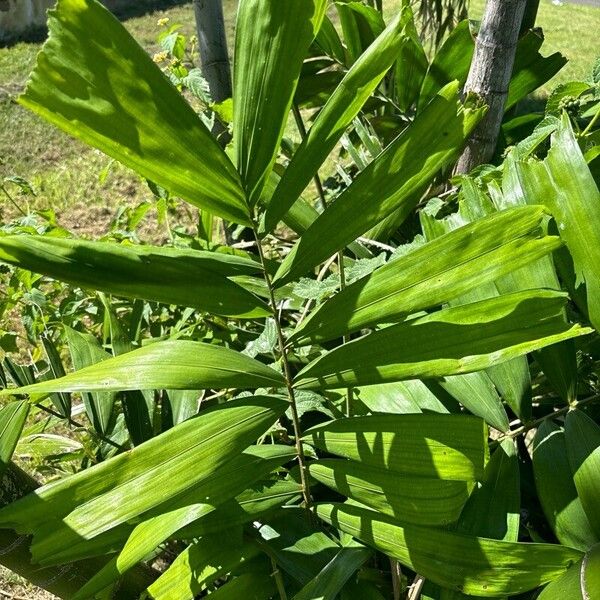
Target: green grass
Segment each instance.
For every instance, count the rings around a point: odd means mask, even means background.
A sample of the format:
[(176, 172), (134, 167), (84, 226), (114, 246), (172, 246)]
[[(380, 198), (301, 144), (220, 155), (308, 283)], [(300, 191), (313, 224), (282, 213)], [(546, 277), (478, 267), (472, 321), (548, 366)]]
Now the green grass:
[[(103, 181), (99, 181), (99, 174), (110, 162), (105, 156), (74, 141), (15, 104), (11, 98), (21, 90), (34, 64), (40, 43), (22, 43), (0, 49), (0, 171), (0, 176), (18, 175), (32, 181), (38, 194), (32, 205), (38, 208), (53, 207), (59, 214), (62, 223), (84, 234), (99, 235), (106, 232), (112, 215), (118, 206), (131, 204), (150, 197), (150, 193), (131, 172), (119, 165), (112, 165), (108, 177)], [(595, 59), (596, 37), (600, 27), (600, 9), (565, 4), (561, 6), (554, 5), (548, 0), (542, 0), (538, 23), (545, 30), (546, 40), (542, 51), (546, 54), (559, 50), (571, 60), (563, 71), (544, 88), (546, 93), (559, 83), (588, 76)], [(168, 16), (172, 23), (181, 23), (188, 34), (194, 33), (194, 26), (192, 5), (188, 3), (130, 18), (124, 21), (126, 27), (149, 52), (156, 52), (157, 19)], [(225, 0), (225, 14), (231, 43), (233, 39), (236, 0)], [(473, 0), (471, 14), (473, 18), (480, 18), (484, 0)], [(6, 219), (13, 214), (6, 204), (0, 202), (0, 217)], [(144, 8), (159, 4), (168, 4), (170, 0), (141, 0)], [(385, 0), (388, 11), (393, 12), (399, 4), (399, 0)]]

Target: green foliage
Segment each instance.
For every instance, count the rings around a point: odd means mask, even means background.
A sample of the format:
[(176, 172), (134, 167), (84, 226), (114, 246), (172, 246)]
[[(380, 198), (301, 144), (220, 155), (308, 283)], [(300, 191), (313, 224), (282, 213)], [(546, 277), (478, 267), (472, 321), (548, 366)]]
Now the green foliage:
[[(559, 593), (593, 597), (597, 586), (599, 427), (597, 423), (598, 292), (597, 79), (567, 85), (550, 97), (544, 117), (506, 115), (502, 145), (513, 145), (504, 158), (457, 179), (448, 178), (464, 144), (486, 109), (474, 98), (460, 98), (473, 43), (468, 22), (460, 24), (430, 60), (420, 42), (411, 10), (406, 7), (388, 25), (373, 5), (338, 2), (339, 30), (326, 13), (324, 0), (241, 0), (237, 29), (233, 106), (214, 106), (190, 57), (195, 46), (176, 25), (167, 25), (159, 37), (163, 51), (152, 60), (96, 0), (60, 0), (50, 19), (51, 34), (20, 103), (146, 177), (156, 200), (118, 215), (111, 237), (96, 241), (78, 239), (57, 224), (53, 213), (24, 216), (0, 232), (0, 260), (8, 265), (4, 317), (20, 309), (31, 356), (30, 365), (5, 357), (0, 422), (0, 461), (46, 453), (56, 479), (0, 510), (0, 525), (31, 537), (30, 553), (35, 564), (60, 566), (84, 560), (97, 574), (84, 580), (76, 599), (107, 597), (142, 564), (162, 557), (165, 568), (146, 591), (152, 598), (385, 598), (425, 579), (431, 598), (496, 597)], [(521, 41), (510, 93), (511, 107), (554, 74), (563, 63), (562, 56), (542, 57), (538, 34), (528, 33)], [(142, 244), (136, 230), (153, 204), (167, 225), (167, 244)], [(180, 198), (199, 209), (196, 232), (171, 229), (167, 217)], [(220, 244), (218, 217), (241, 225), (242, 243)], [(233, 146), (224, 149), (209, 131), (215, 117), (232, 126)], [(318, 172), (333, 153), (337, 175), (323, 182)], [(302, 140), (296, 145), (288, 137), (288, 119), (293, 112)], [(27, 181), (12, 179), (7, 185), (31, 194)], [(45, 422), (27, 421), (28, 412), (52, 414)], [(311, 179), (320, 198), (312, 203)], [(531, 449), (526, 434), (537, 429)]]

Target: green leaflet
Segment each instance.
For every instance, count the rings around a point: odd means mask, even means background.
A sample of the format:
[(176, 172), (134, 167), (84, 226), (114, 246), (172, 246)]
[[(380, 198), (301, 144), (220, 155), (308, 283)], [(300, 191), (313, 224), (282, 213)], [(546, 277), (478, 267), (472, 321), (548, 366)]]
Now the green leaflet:
[(350, 538), (348, 543), (342, 547), (326, 566), (294, 596), (293, 600), (335, 600), (343, 586), (372, 555), (372, 550), (363, 546)]
[(435, 478), (459, 481), (474, 481), (482, 478), (488, 457), (487, 440), (487, 427), (481, 419), (466, 415), (408, 414), (358, 417), (335, 420), (309, 429), (302, 440), (325, 451), (359, 462), (366, 467), (373, 467), (409, 476)]
[(574, 565), (563, 575), (548, 585), (538, 597), (538, 600), (556, 600), (561, 598), (571, 600), (593, 600), (600, 597), (600, 545), (596, 545), (575, 565)]
[(598, 508), (600, 504), (600, 428), (593, 420), (580, 410), (572, 410), (567, 415), (565, 422), (565, 439), (568, 458), (577, 492), (596, 539), (600, 541), (600, 512)]
[(347, 287), (320, 306), (291, 336), (289, 342), (299, 345), (328, 340), (373, 324), (392, 322), (423, 309), (439, 305), (468, 292), (477, 286), (491, 281), (557, 248), (560, 243), (556, 237), (541, 236), (540, 228), (545, 212), (533, 207), (520, 207), (496, 213), (441, 236), (404, 256), (389, 262), (372, 273)]
[(585, 551), (598, 540), (594, 535), (577, 493), (568, 459), (564, 431), (547, 419), (538, 429), (534, 438), (532, 459), (537, 493), (546, 518), (558, 540), (563, 544)]
[(303, 61), (322, 21), (327, 4), (326, 0), (297, 0), (293, 2), (283, 2), (276, 0), (242, 0), (239, 5), (236, 28), (236, 40), (234, 70), (234, 148), (237, 159), (237, 164), (246, 193), (247, 202), (252, 206), (258, 200), (274, 163), (284, 131)]
[(68, 133), (97, 148), (159, 185), (199, 207), (239, 223), (250, 224), (238, 175), (224, 152), (193, 110), (116, 18), (96, 0), (60, 0), (57, 9), (49, 13), (50, 38), (37, 58), (37, 64), (20, 103)]
[(564, 114), (558, 129), (552, 136), (552, 146), (545, 161), (521, 161), (516, 164), (519, 181), (526, 195), (545, 205), (554, 216), (561, 237), (564, 241), (574, 261), (576, 276), (574, 300), (578, 301), (577, 288), (584, 288), (587, 296), (587, 310), (590, 320), (596, 329), (600, 329), (600, 277), (597, 267), (600, 260), (600, 193), (585, 161), (571, 127), (568, 116)]
[(252, 261), (233, 257), (226, 259), (215, 253), (147, 246), (128, 246), (111, 243), (37, 236), (12, 235), (0, 237), (0, 260), (16, 266), (78, 286), (127, 297), (192, 307), (215, 314), (253, 318), (267, 316), (269, 312), (267, 306), (259, 299), (226, 277), (223, 273), (234, 275), (258, 270)]
[[(135, 527), (119, 554), (104, 567), (81, 589), (73, 600), (89, 598), (115, 581), (153, 551), (162, 543), (193, 522), (215, 511), (217, 507), (244, 490), (248, 486), (267, 475), (272, 470), (293, 459), (296, 455), (293, 448), (275, 445), (264, 445), (249, 448), (243, 453), (228, 462), (202, 483), (200, 490), (193, 490), (177, 501), (179, 508), (161, 507), (161, 513), (146, 520)], [(48, 549), (57, 547), (56, 540), (49, 540)]]
[[(518, 540), (520, 515), (520, 485), (518, 460), (514, 441), (509, 439), (501, 443), (492, 455), (490, 460), (486, 466), (485, 473), (481, 486), (475, 488), (467, 502), (454, 529), (458, 532), (482, 537), (515, 542)], [(444, 600), (467, 600), (471, 598), (457, 591), (445, 590), (440, 597)]]
[(456, 79), (462, 84), (466, 81), (474, 51), (474, 42), (471, 34), (469, 20), (463, 20), (455, 27), (436, 53), (423, 81), (420, 94), (419, 107), (425, 106), (445, 84)]
[(284, 383), (283, 377), (276, 371), (247, 356), (225, 347), (190, 341), (168, 340), (149, 344), (138, 349), (100, 362), (56, 380), (45, 381), (20, 388), (12, 388), (1, 391), (0, 395), (15, 394), (29, 394), (69, 391), (100, 392), (107, 391), (170, 389), (177, 390), (239, 388), (255, 389), (261, 387), (281, 387)]
[(29, 403), (24, 401), (10, 403), (0, 409), (0, 479), (9, 464), (15, 448), (18, 442), (29, 411)]
[(421, 380), (407, 380), (398, 382), (354, 388), (354, 396), (368, 408), (371, 413), (390, 413), (401, 414), (420, 413), (424, 411), (442, 413), (449, 412), (432, 391)]
[(396, 101), (400, 109), (406, 113), (418, 99), (425, 75), (429, 66), (427, 57), (421, 40), (416, 29), (412, 10), (407, 5), (405, 15), (405, 33), (408, 39), (401, 47), (400, 53), (395, 65), (394, 78)]
[(408, 211), (415, 207), (420, 195), (438, 172), (449, 165), (458, 155), (465, 140), (483, 115), (484, 109), (463, 106), (459, 100), (458, 86), (456, 82), (445, 87), (410, 125), (374, 160), (358, 175), (351, 185), (334, 200), (301, 237), (281, 265), (273, 281), (279, 286), (309, 272), (314, 267), (351, 242), (396, 210), (403, 207)]
[(244, 524), (255, 519), (259, 519), (271, 513), (276, 509), (287, 503), (299, 498), (301, 494), (301, 485), (292, 480), (276, 480), (256, 484), (236, 497), (235, 500), (227, 502), (219, 506), (216, 510), (206, 514), (196, 521), (177, 532), (176, 539), (189, 539), (214, 534), (231, 526)]
[(177, 556), (170, 566), (148, 589), (151, 598), (158, 600), (193, 600), (210, 583), (226, 575), (233, 569), (253, 558), (259, 553), (258, 547), (247, 542), (242, 542), (241, 536), (231, 535), (232, 532), (227, 531), (212, 537), (206, 537), (192, 544)]
[(308, 132), (284, 173), (272, 197), (265, 215), (265, 220), (262, 228), (267, 232), (272, 231), (296, 201), (365, 103), (379, 84), (397, 57), (400, 49), (407, 39), (403, 36), (402, 12), (388, 26), (384, 31), (349, 70), (342, 81), (331, 95)]
[(478, 372), (446, 377), (439, 381), (439, 385), (473, 414), (482, 418), (490, 425), (500, 431), (507, 432), (509, 428), (509, 420), (501, 400), (489, 376), (484, 372)]
[(482, 484), (473, 491), (462, 512), (456, 528), (457, 532), (468, 533), (483, 537), (508, 541), (518, 541), (520, 513), (520, 490), (519, 465), (514, 442), (509, 439), (501, 443), (493, 453), (486, 466)]
[(81, 538), (88, 539), (111, 529), (201, 484), (236, 454), (244, 450), (270, 427), (276, 419), (284, 413), (288, 405), (285, 401), (268, 397), (250, 397), (239, 400), (235, 400), (208, 410), (127, 452), (74, 475), (44, 486), (0, 511), (0, 525), (42, 537), (51, 534), (55, 527), (53, 521), (58, 520)]
[(297, 389), (325, 389), (376, 384), (414, 378), (434, 378), (477, 371), (563, 340), (590, 333), (590, 329), (565, 323), (563, 313), (566, 297), (560, 292), (531, 290), (438, 311), (432, 314), (380, 330), (334, 349), (309, 364), (294, 378)]
[(349, 505), (331, 503), (318, 505), (315, 510), (320, 518), (402, 563), (438, 585), (469, 594), (486, 597), (518, 594), (535, 588), (556, 578), (581, 557), (581, 552), (558, 545), (521, 543), (494, 540), (412, 525), (401, 526), (389, 518), (372, 511)]
[[(64, 330), (73, 366), (76, 371), (93, 366), (112, 357), (101, 346), (98, 340), (92, 335), (79, 332), (65, 325)], [(105, 435), (109, 433), (112, 427), (111, 421), (116, 394), (113, 392), (101, 390), (93, 393), (83, 393), (82, 398), (86, 409), (86, 413), (95, 430)]]
[(252, 571), (241, 575), (231, 580), (211, 594), (211, 600), (239, 600), (243, 598), (245, 600), (267, 600), (273, 597), (277, 594), (277, 588), (273, 577), (267, 569), (261, 572)]
[(309, 464), (309, 473), (313, 478), (343, 495), (375, 510), (394, 517), (402, 522), (434, 526), (445, 526), (457, 520), (473, 486), (472, 483), (423, 477), (410, 477), (385, 468), (379, 468), (356, 461), (324, 459)]

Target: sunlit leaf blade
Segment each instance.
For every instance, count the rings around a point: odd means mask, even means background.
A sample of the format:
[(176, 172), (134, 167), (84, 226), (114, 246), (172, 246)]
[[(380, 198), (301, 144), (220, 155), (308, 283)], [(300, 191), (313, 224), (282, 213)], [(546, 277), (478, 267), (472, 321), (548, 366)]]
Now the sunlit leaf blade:
[(397, 57), (399, 50), (405, 42), (405, 38), (402, 34), (402, 15), (398, 15), (385, 30), (350, 69), (342, 81), (332, 94), (312, 125), (307, 135), (294, 155), (274, 193), (266, 212), (264, 226), (264, 231), (272, 231), (299, 197), (321, 165), (382, 79)]
[(577, 492), (596, 539), (600, 541), (600, 512), (598, 508), (600, 504), (600, 427), (588, 416), (580, 410), (572, 410), (567, 415), (565, 422), (565, 438), (568, 458)]
[(309, 465), (309, 473), (313, 478), (343, 495), (371, 508), (394, 517), (403, 522), (434, 526), (445, 526), (457, 520), (472, 488), (467, 482), (423, 477), (410, 477), (391, 470), (364, 464), (358, 461), (323, 459)]
[(335, 338), (349, 331), (355, 331), (377, 323), (389, 323), (426, 308), (439, 305), (472, 290), (476, 286), (489, 282), (555, 249), (560, 243), (556, 237), (542, 236), (539, 228), (545, 212), (532, 207), (522, 207), (497, 213), (448, 233), (399, 258), (389, 262), (372, 273), (347, 287), (327, 301), (305, 320), (290, 338), (290, 342), (298, 345)]
[(372, 550), (351, 539), (343, 546), (329, 563), (324, 567), (322, 571), (294, 596), (293, 600), (335, 600), (343, 586), (352, 576), (372, 555)]
[(545, 57), (541, 55), (539, 51), (544, 40), (544, 36), (541, 30), (534, 29), (526, 33), (519, 41), (505, 108), (507, 111), (555, 76), (567, 62), (567, 58), (557, 52)]
[(594, 535), (577, 493), (568, 459), (564, 431), (549, 420), (545, 420), (539, 427), (534, 438), (532, 457), (536, 489), (543, 510), (547, 520), (558, 540), (563, 544), (585, 551), (598, 540)]
[(285, 381), (278, 372), (247, 356), (225, 347), (190, 341), (173, 340), (152, 343), (138, 349), (85, 368), (59, 379), (41, 382), (33, 385), (5, 390), (0, 393), (4, 395), (9, 393), (28, 394), (68, 391), (100, 392), (110, 391), (165, 389), (188, 390), (218, 388), (239, 388), (255, 389), (261, 387), (281, 387)]
[(579, 562), (574, 565), (563, 575), (548, 585), (538, 597), (538, 600), (554, 600), (558, 599), (579, 600), (593, 600), (600, 596), (600, 544), (592, 547)]
[(234, 501), (227, 502), (220, 506), (214, 511), (207, 514), (188, 526), (180, 530), (175, 537), (179, 539), (191, 539), (219, 532), (231, 526), (244, 524), (251, 521), (265, 517), (281, 506), (301, 497), (301, 485), (293, 480), (275, 480), (256, 484), (236, 497)]
[(468, 533), (487, 538), (510, 541), (517, 541), (519, 531), (520, 509), (520, 489), (519, 468), (515, 445), (512, 439), (508, 439), (501, 443), (491, 456), (490, 460), (486, 466), (483, 481), (473, 492), (462, 512), (456, 530), (464, 533)]
[(57, 520), (80, 538), (89, 539), (140, 515), (172, 498), (200, 486), (233, 456), (241, 452), (268, 429), (285, 411), (288, 405), (285, 401), (268, 397), (249, 397), (218, 406), (173, 428), (126, 453), (96, 465), (86, 470), (42, 487), (0, 511), (0, 523), (22, 532), (27, 532), (42, 537), (52, 534)]
[(487, 427), (480, 418), (464, 415), (408, 414), (359, 417), (335, 420), (307, 430), (303, 440), (327, 452), (359, 462), (366, 467), (371, 467), (409, 476), (436, 478), (458, 481), (474, 481), (482, 478), (488, 457), (487, 442)]
[(276, 584), (273, 577), (269, 571), (266, 569), (262, 571), (253, 570), (236, 577), (220, 587), (211, 594), (213, 600), (267, 600), (274, 597), (277, 593)]
[[(115, 581), (153, 551), (162, 543), (193, 522), (215, 511), (217, 507), (242, 491), (256, 481), (266, 476), (272, 470), (295, 457), (294, 448), (278, 445), (264, 445), (249, 448), (226, 464), (203, 482), (199, 490), (192, 490), (181, 498), (177, 497), (174, 508), (162, 507), (161, 513), (145, 520), (134, 528), (118, 556), (112, 559), (81, 589), (73, 600), (89, 598)], [(57, 547), (60, 541), (52, 534), (47, 541), (46, 547)], [(39, 555), (39, 546), (37, 559), (43, 562)]]
[[(561, 237), (565, 242), (573, 259), (577, 278), (575, 288), (585, 289), (589, 318), (596, 329), (600, 329), (600, 276), (597, 267), (600, 262), (600, 192), (582, 154), (570, 124), (567, 114), (562, 117), (560, 128), (552, 135), (552, 143), (547, 158), (543, 161), (518, 162), (517, 167), (519, 180), (525, 193), (547, 207), (554, 216)], [(578, 300), (576, 292), (573, 299)]]
[(402, 46), (394, 71), (395, 99), (401, 111), (408, 111), (417, 100), (429, 65), (427, 57), (415, 25), (413, 12), (407, 7), (404, 19), (405, 23), (405, 33), (408, 39)]
[(335, 199), (302, 236), (280, 266), (274, 280), (279, 286), (306, 273), (354, 240), (400, 207), (404, 207), (408, 212), (414, 208), (419, 196), (439, 171), (450, 164), (458, 155), (466, 139), (483, 114), (483, 109), (463, 106), (459, 100), (457, 83), (445, 87), (410, 125), (374, 160), (358, 175), (350, 186)]
[(375, 384), (417, 378), (434, 378), (478, 371), (563, 340), (590, 333), (591, 329), (565, 323), (563, 313), (566, 298), (560, 292), (534, 290), (503, 296), (471, 304), (446, 309), (393, 326), (382, 329), (332, 350), (309, 364), (296, 376), (295, 386), (300, 389), (325, 389)]
[(518, 594), (535, 588), (556, 578), (581, 557), (581, 552), (558, 545), (520, 543), (494, 540), (412, 525), (401, 526), (388, 517), (369, 510), (343, 504), (321, 504), (314, 509), (320, 518), (390, 556), (438, 585), (468, 594), (485, 597)]
[(420, 108), (425, 106), (444, 85), (453, 80), (465, 83), (474, 51), (474, 41), (471, 34), (469, 20), (463, 20), (455, 27), (436, 53), (423, 81), (419, 103)]
[(239, 6), (237, 20), (234, 71), (234, 145), (238, 167), (246, 193), (247, 201), (252, 205), (257, 201), (275, 160), (284, 131), (303, 61), (322, 21), (327, 4), (326, 0), (297, 0), (293, 2), (283, 2), (275, 0), (242, 0)]
[(96, 0), (60, 0), (57, 9), (50, 12), (49, 23), (50, 37), (40, 54), (24, 95), (19, 98), (20, 103), (68, 133), (101, 150), (152, 181), (193, 204), (239, 223), (249, 224), (249, 217), (243, 201), (243, 192), (234, 167), (198, 116), (162, 73), (159, 68), (113, 15)]
[(370, 410), (372, 414), (382, 413), (403, 414), (420, 413), (424, 411), (443, 413), (449, 412), (432, 391), (421, 380), (408, 380), (392, 383), (367, 386), (353, 389), (354, 396)]
[(478, 372), (446, 377), (439, 381), (441, 387), (473, 414), (482, 418), (491, 426), (501, 431), (507, 431), (509, 427), (508, 416), (500, 398), (489, 376), (484, 372)]
[[(93, 335), (79, 332), (65, 325), (64, 330), (69, 351), (74, 370), (78, 371), (94, 365), (110, 358), (110, 354), (103, 349), (99, 342)], [(117, 395), (113, 392), (101, 390), (93, 393), (83, 393), (82, 398), (86, 409), (86, 413), (95, 430), (106, 435), (110, 430), (114, 403)]]
[(29, 403), (23, 401), (9, 403), (0, 410), (0, 478), (10, 462), (12, 455), (21, 435), (22, 430), (29, 411)]
[(10, 235), (0, 237), (0, 260), (16, 266), (52, 277), (70, 284), (122, 296), (192, 307), (212, 313), (229, 316), (260, 317), (267, 316), (269, 312), (265, 304), (221, 273), (241, 274), (252, 269), (252, 262), (237, 259), (227, 262), (217, 254), (192, 250), (146, 246), (128, 246), (105, 242), (35, 236)]
[(258, 547), (248, 542), (243, 542), (240, 534), (239, 539), (226, 530), (223, 534), (203, 538), (189, 546), (181, 552), (169, 567), (148, 589), (151, 598), (158, 600), (193, 600), (209, 583), (228, 574), (232, 569), (254, 557), (259, 553)]

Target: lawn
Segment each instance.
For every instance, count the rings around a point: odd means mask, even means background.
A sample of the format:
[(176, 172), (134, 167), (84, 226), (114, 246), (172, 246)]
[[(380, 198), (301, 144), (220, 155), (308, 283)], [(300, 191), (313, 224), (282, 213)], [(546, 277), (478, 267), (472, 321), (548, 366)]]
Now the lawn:
[[(16, 105), (12, 99), (22, 88), (33, 66), (40, 42), (22, 43), (0, 50), (0, 176), (18, 175), (31, 181), (38, 195), (32, 202), (35, 208), (53, 207), (62, 223), (81, 234), (100, 235), (106, 232), (117, 207), (134, 204), (144, 199), (150, 199), (150, 193), (132, 173), (117, 164), (112, 163), (104, 156), (73, 141)], [(571, 61), (553, 82), (546, 87), (546, 92), (559, 82), (587, 76), (595, 57), (596, 37), (600, 27), (600, 9), (565, 4), (556, 6), (549, 0), (542, 0), (538, 22), (545, 30), (547, 41), (544, 48), (547, 54), (560, 49)], [(125, 25), (149, 52), (156, 51), (157, 19), (168, 16), (171, 21), (183, 24), (188, 33), (193, 33), (193, 14), (191, 2), (124, 19)], [(233, 38), (236, 0), (225, 0), (225, 12), (231, 42)], [(153, 6), (177, 3), (177, 0), (145, 0), (141, 4), (148, 10)], [(472, 0), (472, 18), (480, 17), (484, 0)], [(12, 208), (2, 203), (0, 208), (3, 221), (13, 214)], [(387, 1), (387, 10), (392, 13), (399, 1)]]

